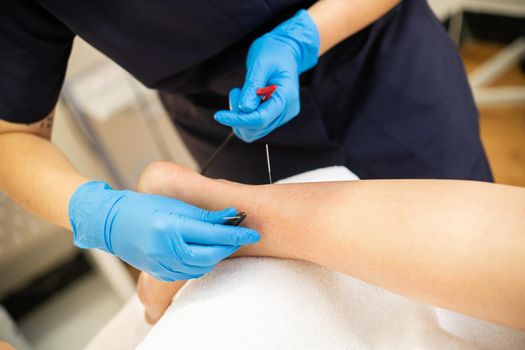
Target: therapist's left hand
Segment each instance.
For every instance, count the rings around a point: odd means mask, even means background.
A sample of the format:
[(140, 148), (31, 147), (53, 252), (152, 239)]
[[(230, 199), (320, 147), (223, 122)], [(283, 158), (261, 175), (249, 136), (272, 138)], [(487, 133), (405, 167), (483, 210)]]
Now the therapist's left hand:
[[(230, 93), (231, 111), (220, 111), (215, 114), (215, 118), (219, 123), (232, 127), (235, 134), (241, 139), (247, 142), (252, 142), (267, 135), (299, 114), (300, 109), (299, 88), (299, 75), (317, 64), (320, 43), (318, 29), (307, 11), (301, 10), (295, 16), (279, 25), (275, 29), (255, 40), (249, 50), (247, 58), (247, 74), (243, 89), (233, 89)], [(263, 103), (261, 97), (256, 94), (257, 89), (273, 84), (277, 85), (277, 89), (270, 99)]]

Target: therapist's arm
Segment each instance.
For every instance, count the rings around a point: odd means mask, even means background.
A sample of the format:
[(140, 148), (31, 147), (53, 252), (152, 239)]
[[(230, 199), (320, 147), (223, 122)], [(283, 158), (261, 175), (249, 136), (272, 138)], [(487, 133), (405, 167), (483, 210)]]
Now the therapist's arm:
[(17, 203), (27, 210), (52, 223), (71, 230), (67, 210), (69, 200), (76, 188), (89, 180), (76, 170), (57, 147), (50, 141), (53, 122), (53, 112), (40, 121), (32, 124), (17, 124), (0, 120), (0, 190)]
[(400, 0), (377, 0), (373, 1), (367, 0), (320, 0), (310, 7), (308, 11), (316, 25), (320, 36), (320, 46), (319, 55), (321, 55), (340, 42), (361, 30), (378, 19), (400, 2)]
[(28, 125), (21, 125), (5, 122), (0, 122), (0, 190), (24, 208), (48, 221), (73, 230), (73, 240), (76, 246), (83, 248), (99, 249), (114, 254), (129, 264), (158, 278), (167, 281), (185, 280), (198, 277), (212, 270), (216, 264), (236, 251), (244, 244), (249, 244), (259, 240), (259, 234), (246, 228), (221, 225), (227, 217), (237, 214), (236, 208), (227, 208), (221, 211), (209, 212), (172, 198), (141, 194), (135, 192), (115, 190), (102, 181), (90, 181), (78, 173), (67, 159), (50, 141), (52, 119), (51, 115), (39, 123)]
[[(155, 163), (144, 172), (139, 184), (139, 190), (175, 197), (209, 209), (227, 206), (234, 206), (247, 212), (246, 225), (261, 232), (262, 240), (257, 244), (245, 247), (239, 252), (243, 255), (268, 256), (308, 260), (347, 274), (414, 299), (513, 327), (525, 329), (525, 211), (525, 189), (521, 188), (477, 182), (436, 180), (382, 180), (323, 183), (253, 186), (208, 179), (182, 167), (169, 163)], [(166, 285), (170, 292), (156, 300), (154, 289), (143, 285), (140, 291), (146, 295), (146, 304), (168, 305), (171, 297), (180, 286)]]
[(73, 242), (80, 248), (97, 248), (113, 254), (135, 267), (165, 281), (185, 280), (198, 277), (212, 270), (216, 264), (239, 249), (240, 245), (253, 243), (259, 239), (258, 233), (244, 228), (221, 225), (226, 217), (237, 214), (236, 208), (227, 208), (221, 211), (209, 212), (174, 199), (125, 191), (114, 190), (104, 182), (90, 181), (79, 173), (59, 150), (50, 142), (52, 114), (40, 122), (29, 125), (21, 125), (0, 121), (0, 190), (24, 208), (48, 221), (73, 230)]

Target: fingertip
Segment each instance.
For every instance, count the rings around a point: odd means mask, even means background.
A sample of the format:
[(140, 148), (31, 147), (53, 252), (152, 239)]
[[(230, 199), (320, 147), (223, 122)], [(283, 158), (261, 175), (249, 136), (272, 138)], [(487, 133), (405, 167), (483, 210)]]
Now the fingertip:
[(213, 115), (215, 116), (213, 116), (216, 121), (220, 122), (220, 121), (223, 117), (224, 111), (218, 111)]
[(217, 112), (214, 118), (217, 122), (221, 124), (226, 126), (233, 127), (240, 126), (249, 123), (248, 119), (247, 121), (245, 115), (241, 113), (227, 111), (223, 111), (221, 112)]
[(227, 124), (229, 119), (228, 115), (226, 111), (219, 111), (214, 114), (214, 118), (218, 123), (229, 126)]
[(252, 230), (249, 235), (249, 239), (250, 243), (256, 243), (260, 241), (261, 237), (259, 233), (257, 231), (253, 230)]
[(242, 235), (240, 240), (240, 244), (244, 245), (247, 244), (253, 244), (259, 241), (260, 241), (260, 235), (257, 231), (249, 229), (243, 234)]

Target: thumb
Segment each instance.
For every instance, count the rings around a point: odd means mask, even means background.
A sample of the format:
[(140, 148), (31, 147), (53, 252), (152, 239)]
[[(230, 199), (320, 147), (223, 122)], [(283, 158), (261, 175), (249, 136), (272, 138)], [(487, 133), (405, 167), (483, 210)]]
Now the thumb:
[(247, 73), (245, 82), (242, 88), (239, 99), (239, 107), (240, 111), (244, 113), (248, 113), (252, 112), (257, 109), (261, 101), (261, 97), (257, 96), (256, 92), (258, 88), (266, 86), (268, 78), (266, 69), (258, 64), (254, 64), (249, 68)]
[(229, 94), (229, 107), (230, 111), (237, 113), (239, 112), (239, 104), (241, 91), (239, 88), (235, 88), (231, 90)]

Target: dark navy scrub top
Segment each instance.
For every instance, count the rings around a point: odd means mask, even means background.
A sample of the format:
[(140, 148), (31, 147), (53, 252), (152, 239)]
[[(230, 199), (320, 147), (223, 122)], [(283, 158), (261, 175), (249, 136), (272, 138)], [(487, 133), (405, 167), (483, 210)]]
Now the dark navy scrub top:
[[(226, 51), (249, 33), (269, 29), (279, 13), (286, 14), (291, 9), (295, 11), (301, 1), (295, 0), (243, 0), (231, 1), (155, 0), (142, 1), (132, 0), (19, 0), (0, 2), (0, 117), (5, 120), (28, 123), (36, 121), (49, 113), (55, 104), (63, 79), (74, 36), (78, 35), (123, 67), (148, 87), (168, 91), (182, 90), (186, 93), (203, 88), (208, 82), (207, 74), (216, 77), (221, 68), (212, 65), (214, 57)], [(206, 69), (199, 66), (207, 60)], [(191, 84), (185, 84), (184, 79), (190, 79)], [(209, 68), (214, 72), (205, 72)]]
[[(259, 141), (247, 145), (236, 138), (208, 171), (211, 176), (252, 183), (267, 182), (264, 143), (271, 145), (273, 176), (280, 178), (311, 169), (332, 165), (345, 165), (364, 178), (451, 178), (491, 180), (490, 170), (479, 138), (478, 116), (457, 51), (424, 0), (404, 0), (378, 21), (334, 47), (321, 57), (317, 66), (301, 76), (301, 113), (290, 122)], [(228, 133), (229, 129), (216, 123), (212, 117), (215, 110), (227, 108), (227, 95), (231, 88), (242, 85), (245, 72), (244, 61), (250, 43), (257, 37), (293, 15), (300, 8), (306, 8), (315, 1), (283, 0), (170, 0), (76, 0), (18, 0), (0, 2), (0, 119), (27, 124), (37, 121), (52, 110), (58, 98), (74, 36), (78, 35), (119, 64), (147, 86), (158, 90), (183, 139), (198, 162), (202, 165)]]

